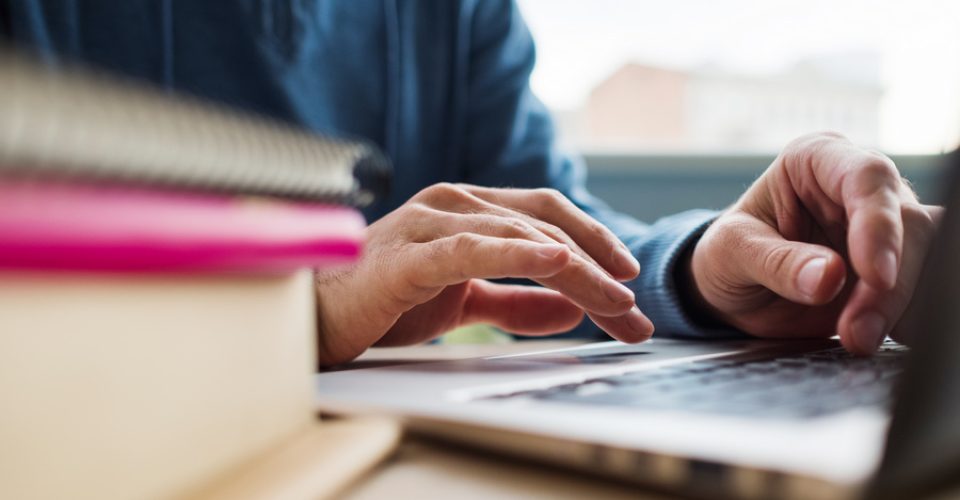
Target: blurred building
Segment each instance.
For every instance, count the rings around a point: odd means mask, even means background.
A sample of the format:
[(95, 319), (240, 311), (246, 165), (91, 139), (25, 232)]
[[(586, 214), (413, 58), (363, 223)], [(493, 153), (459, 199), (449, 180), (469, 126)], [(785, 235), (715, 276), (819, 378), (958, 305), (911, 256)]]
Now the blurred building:
[(709, 68), (687, 71), (669, 69), (632, 63), (624, 65), (595, 87), (581, 111), (569, 111), (558, 117), (558, 123), (565, 136), (578, 146), (589, 149), (615, 149), (665, 151), (727, 151), (762, 152), (777, 151), (791, 138), (806, 132), (829, 129), (844, 133), (859, 144), (875, 146), (879, 143), (879, 112), (882, 88), (879, 82), (879, 58), (868, 53), (803, 60), (779, 74), (756, 76), (740, 75)]

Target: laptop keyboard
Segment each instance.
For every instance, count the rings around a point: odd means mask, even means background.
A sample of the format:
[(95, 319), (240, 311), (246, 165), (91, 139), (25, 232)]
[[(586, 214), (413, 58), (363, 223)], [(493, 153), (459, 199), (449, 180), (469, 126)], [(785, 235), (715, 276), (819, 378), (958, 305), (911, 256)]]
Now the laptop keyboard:
[(533, 399), (541, 401), (637, 408), (656, 410), (680, 410), (719, 414), (801, 418), (812, 418), (862, 406), (883, 407), (890, 405), (893, 380), (902, 370), (906, 347), (887, 341), (874, 357), (853, 357), (842, 348), (837, 348), (770, 358), (739, 360), (706, 360), (600, 378), (550, 388), (497, 396), (490, 399)]

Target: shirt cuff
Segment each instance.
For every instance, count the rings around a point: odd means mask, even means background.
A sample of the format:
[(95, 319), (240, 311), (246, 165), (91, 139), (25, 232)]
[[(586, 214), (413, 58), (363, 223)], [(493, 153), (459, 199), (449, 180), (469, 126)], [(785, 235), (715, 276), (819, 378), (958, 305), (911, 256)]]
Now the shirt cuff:
[(640, 310), (651, 319), (655, 326), (657, 336), (688, 338), (744, 338), (745, 334), (733, 328), (720, 328), (702, 325), (689, 313), (679, 294), (676, 279), (676, 266), (682, 264), (681, 259), (690, 246), (695, 244), (714, 220), (718, 217), (719, 212), (707, 210), (693, 210), (662, 219), (651, 227), (648, 236), (631, 249), (641, 263), (641, 276), (627, 284), (635, 293)]

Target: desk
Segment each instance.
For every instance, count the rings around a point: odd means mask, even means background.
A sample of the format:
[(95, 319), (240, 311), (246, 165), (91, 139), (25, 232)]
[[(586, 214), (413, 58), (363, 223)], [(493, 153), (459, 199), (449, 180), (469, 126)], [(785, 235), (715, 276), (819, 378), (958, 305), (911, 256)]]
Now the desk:
[[(667, 499), (664, 495), (644, 494), (635, 487), (582, 474), (498, 455), (471, 450), (414, 436), (407, 436), (394, 456), (369, 474), (366, 478), (343, 493), (343, 500), (377, 500), (387, 498), (429, 498), (474, 499), (508, 498), (577, 500), (586, 499)], [(527, 352), (579, 345), (582, 341), (545, 340), (493, 345), (437, 345), (401, 348), (373, 348), (346, 368), (380, 365), (413, 360), (455, 359)]]

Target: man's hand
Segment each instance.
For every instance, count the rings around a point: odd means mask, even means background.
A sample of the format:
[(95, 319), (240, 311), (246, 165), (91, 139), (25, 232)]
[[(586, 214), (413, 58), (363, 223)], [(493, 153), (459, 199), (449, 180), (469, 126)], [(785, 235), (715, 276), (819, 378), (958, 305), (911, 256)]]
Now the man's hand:
[(921, 205), (892, 162), (883, 155), (858, 148), (837, 134), (814, 134), (793, 141), (738, 202), (717, 219), (694, 248), (690, 271), (701, 309), (746, 332), (763, 337), (802, 337), (839, 335), (844, 346), (855, 354), (873, 353), (888, 333), (898, 340), (909, 340), (910, 331), (898, 328), (908, 309), (941, 208)]
[[(365, 256), (353, 269), (318, 274), (319, 359), (322, 366), (350, 360), (372, 345), (400, 345), (424, 341), (458, 326), (476, 322), (489, 323), (515, 333), (541, 335), (567, 330), (578, 324), (585, 312), (612, 337), (631, 343), (648, 339), (654, 327), (635, 305), (634, 293), (620, 283), (638, 276), (639, 263), (612, 233), (555, 191), (483, 188), (465, 185), (438, 184), (421, 191), (407, 203), (368, 228)], [(506, 277), (529, 278), (548, 288), (493, 284), (485, 279)]]

